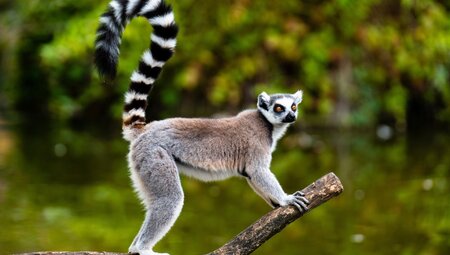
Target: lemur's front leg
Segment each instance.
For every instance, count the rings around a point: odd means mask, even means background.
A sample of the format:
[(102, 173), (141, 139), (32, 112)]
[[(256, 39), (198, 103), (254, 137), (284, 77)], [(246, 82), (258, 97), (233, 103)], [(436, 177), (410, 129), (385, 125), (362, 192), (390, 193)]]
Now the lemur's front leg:
[(309, 202), (304, 196), (305, 194), (299, 191), (289, 195), (284, 192), (281, 186), (274, 175), (269, 169), (268, 167), (251, 167), (246, 173), (246, 178), (249, 184), (255, 192), (263, 198), (267, 203), (273, 207), (284, 206), (289, 205), (293, 205), (297, 207), (299, 211), (303, 213), (307, 211)]

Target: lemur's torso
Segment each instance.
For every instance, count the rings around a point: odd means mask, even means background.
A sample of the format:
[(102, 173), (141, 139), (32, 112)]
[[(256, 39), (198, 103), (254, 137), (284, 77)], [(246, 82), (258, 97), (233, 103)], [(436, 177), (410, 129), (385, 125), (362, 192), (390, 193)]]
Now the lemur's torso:
[[(175, 118), (152, 122), (146, 125), (145, 130), (131, 145), (134, 150), (140, 151), (136, 148), (150, 144), (160, 146), (166, 150), (173, 156), (181, 171), (187, 175), (199, 178), (205, 181), (219, 180), (232, 176), (245, 175), (246, 164), (257, 155), (266, 154), (270, 161), (271, 148), (275, 142), (272, 136), (274, 128), (258, 110), (246, 110), (234, 117), (215, 119), (207, 119)], [(201, 171), (189, 171), (193, 169)], [(244, 139), (235, 139), (241, 137)]]

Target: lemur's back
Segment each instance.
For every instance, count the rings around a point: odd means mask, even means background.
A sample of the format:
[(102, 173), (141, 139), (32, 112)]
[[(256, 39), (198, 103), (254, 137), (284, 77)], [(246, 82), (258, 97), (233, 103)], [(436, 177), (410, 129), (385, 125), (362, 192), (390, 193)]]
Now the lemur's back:
[(152, 122), (147, 125), (146, 130), (134, 141), (131, 149), (137, 153), (142, 150), (148, 150), (148, 147), (155, 146), (159, 146), (165, 149), (173, 156), (175, 161), (202, 169), (217, 171), (225, 169), (239, 171), (245, 168), (246, 160), (250, 154), (259, 154), (263, 153), (270, 154), (271, 139), (271, 133), (272, 125), (256, 110), (247, 110), (234, 117), (217, 119), (179, 118), (175, 118)]

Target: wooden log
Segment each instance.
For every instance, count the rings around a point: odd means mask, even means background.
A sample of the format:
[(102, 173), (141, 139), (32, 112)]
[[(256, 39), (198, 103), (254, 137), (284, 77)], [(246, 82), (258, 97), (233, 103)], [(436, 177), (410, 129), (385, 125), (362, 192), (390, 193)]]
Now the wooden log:
[[(304, 215), (298, 211), (297, 207), (290, 206), (276, 208), (259, 219), (223, 246), (206, 255), (245, 255), (251, 253), (273, 236), (278, 233), (288, 225), (300, 217)], [(310, 202), (307, 212), (308, 212), (332, 198), (338, 195), (343, 191), (343, 187), (338, 177), (333, 173), (328, 173), (305, 188), (302, 191)], [(99, 252), (84, 251), (82, 252), (39, 252), (23, 253), (19, 255), (131, 255), (127, 253)]]

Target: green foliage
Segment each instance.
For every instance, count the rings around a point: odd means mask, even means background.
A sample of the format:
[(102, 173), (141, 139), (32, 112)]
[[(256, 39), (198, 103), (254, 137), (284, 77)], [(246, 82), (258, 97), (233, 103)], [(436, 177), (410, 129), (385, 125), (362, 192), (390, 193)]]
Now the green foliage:
[[(220, 108), (234, 112), (246, 105), (253, 105), (256, 95), (263, 90), (270, 92), (305, 90), (305, 99), (302, 110), (309, 121), (318, 120), (322, 123), (366, 126), (385, 121), (380, 116), (392, 116), (400, 126), (406, 124), (408, 117), (417, 115), (407, 111), (419, 96), (425, 105), (419, 107), (431, 107), (434, 120), (448, 124), (450, 117), (450, 19), (449, 8), (436, 0), (416, 1), (344, 0), (322, 1), (249, 1), (245, 0), (223, 1), (203, 1), (181, 0), (172, 3), (181, 29), (176, 55), (166, 67), (151, 100), (150, 111), (153, 117), (179, 114), (181, 107), (183, 115), (210, 114)], [(34, 90), (41, 88), (45, 93), (36, 101), (21, 95), (29, 92), (22, 86), (14, 86), (14, 79), (5, 80), (5, 87), (14, 102), (41, 102), (44, 109), (57, 119), (65, 121), (100, 112), (116, 119), (120, 117), (120, 97), (128, 85), (128, 77), (137, 64), (137, 60), (149, 41), (148, 36), (151, 30), (145, 20), (133, 21), (125, 31), (118, 77), (115, 86), (102, 86), (92, 67), (93, 44), (98, 17), (106, 7), (108, 1), (67, 0), (50, 2), (39, 0), (17, 0), (9, 5), (2, 22), (1, 30), (17, 32), (16, 44), (8, 46), (8, 38), (0, 44), (0, 51), (14, 48), (16, 55), (5, 55), (6, 61), (13, 60), (17, 65), (16, 81), (31, 74), (28, 69), (34, 69), (36, 73), (32, 81), (39, 82)], [(31, 103), (19, 109), (23, 111), (30, 107)], [(4, 72), (10, 69), (3, 65)]]

